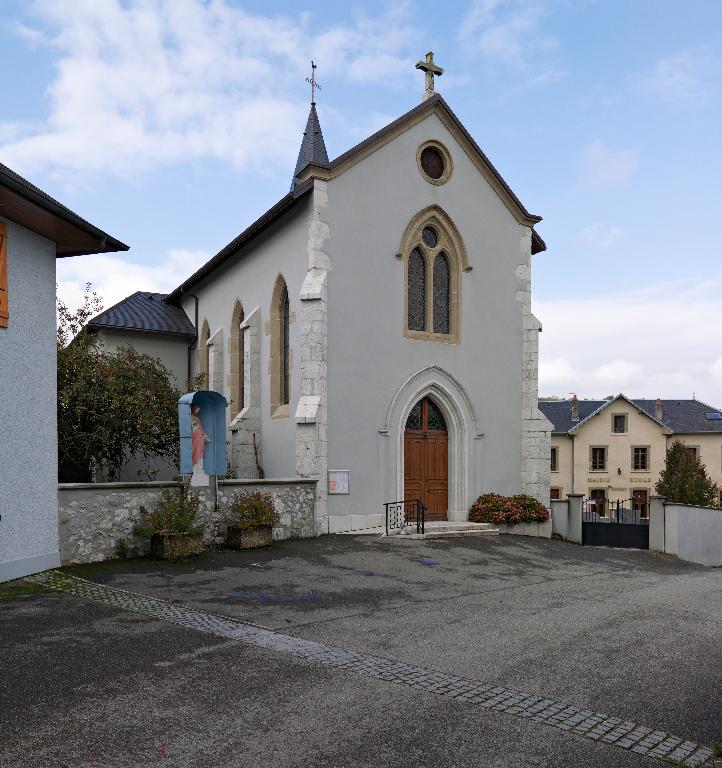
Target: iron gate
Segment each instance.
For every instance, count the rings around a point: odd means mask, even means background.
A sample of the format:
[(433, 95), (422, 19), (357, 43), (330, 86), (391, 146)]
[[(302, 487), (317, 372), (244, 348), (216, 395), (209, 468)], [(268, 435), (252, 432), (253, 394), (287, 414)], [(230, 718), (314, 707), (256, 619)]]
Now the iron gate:
[(611, 501), (604, 499), (590, 499), (584, 501), (582, 515), (582, 545), (645, 549), (649, 549), (649, 503), (634, 499)]

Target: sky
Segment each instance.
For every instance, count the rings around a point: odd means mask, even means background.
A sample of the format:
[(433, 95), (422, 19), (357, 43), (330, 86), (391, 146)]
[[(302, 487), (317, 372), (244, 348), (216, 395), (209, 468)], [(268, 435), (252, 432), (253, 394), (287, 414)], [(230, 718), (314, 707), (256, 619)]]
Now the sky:
[(0, 160), (130, 247), (129, 253), (80, 257), (58, 261), (58, 294), (72, 306), (79, 302), (85, 282), (91, 282), (108, 306), (136, 290), (170, 291), (287, 192), (308, 110), (310, 59), (318, 64), (318, 112), (331, 159), (420, 102), (424, 77), (413, 66), (430, 49), (445, 71), (436, 86), (529, 210), (544, 217), (537, 228), (549, 248), (533, 260), (533, 310), (544, 326), (540, 341), (540, 395), (602, 397), (622, 391), (633, 397), (692, 397), (722, 407), (722, 251), (719, 228), (722, 217), (722, 3), (717, 0), (469, 0), (454, 2), (277, 2), (262, 0), (0, 0), (4, 98), (0, 121)]

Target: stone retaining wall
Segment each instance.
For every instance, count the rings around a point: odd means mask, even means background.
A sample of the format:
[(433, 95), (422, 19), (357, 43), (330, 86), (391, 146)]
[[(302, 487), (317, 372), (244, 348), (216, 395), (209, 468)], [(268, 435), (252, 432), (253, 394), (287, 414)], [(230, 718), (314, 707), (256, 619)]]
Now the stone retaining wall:
[[(123, 538), (128, 544), (131, 555), (145, 555), (149, 549), (149, 541), (134, 536), (133, 531), (141, 505), (151, 507), (157, 504), (164, 489), (178, 489), (178, 483), (169, 482), (64, 484), (58, 486), (59, 533), (61, 561), (64, 565), (102, 561), (115, 557), (117, 542)], [(274, 539), (311, 537), (316, 535), (314, 520), (316, 480), (226, 480), (219, 487), (218, 508), (216, 508), (213, 487), (196, 489), (201, 499), (199, 523), (203, 526), (205, 543), (221, 543), (225, 535), (224, 507), (238, 490), (259, 490), (272, 494), (281, 518), (279, 525), (273, 529)]]

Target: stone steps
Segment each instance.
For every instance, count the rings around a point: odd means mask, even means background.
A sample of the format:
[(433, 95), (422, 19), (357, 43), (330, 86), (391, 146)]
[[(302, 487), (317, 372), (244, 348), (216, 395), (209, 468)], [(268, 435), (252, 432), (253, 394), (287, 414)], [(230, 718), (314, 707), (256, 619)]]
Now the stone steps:
[(396, 535), (415, 540), (420, 539), (453, 538), (469, 536), (498, 536), (500, 531), (488, 523), (457, 522), (449, 521), (435, 521), (426, 523), (424, 533), (416, 533), (416, 527), (411, 525)]

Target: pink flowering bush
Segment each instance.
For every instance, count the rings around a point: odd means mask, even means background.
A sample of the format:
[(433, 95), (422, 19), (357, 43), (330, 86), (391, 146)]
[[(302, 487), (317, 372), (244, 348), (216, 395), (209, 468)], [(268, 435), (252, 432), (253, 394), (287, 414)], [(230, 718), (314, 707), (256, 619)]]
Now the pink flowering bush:
[(472, 505), (469, 512), (469, 522), (477, 522), (492, 523), (497, 525), (506, 524), (514, 525), (523, 522), (545, 522), (549, 520), (549, 512), (547, 508), (533, 497), (525, 495), (516, 495), (509, 497), (493, 493), (488, 493), (480, 496)]

